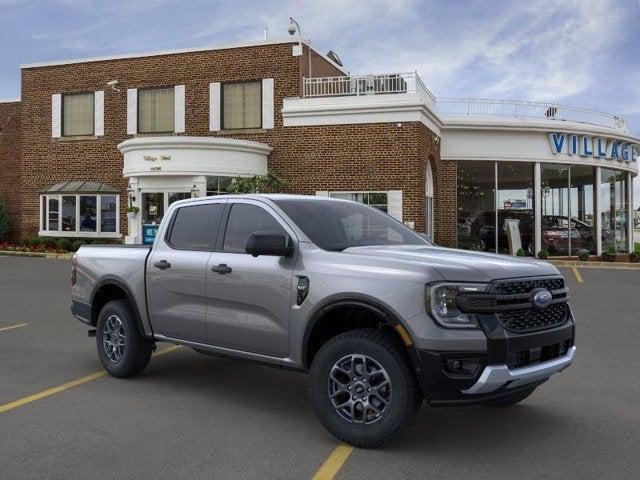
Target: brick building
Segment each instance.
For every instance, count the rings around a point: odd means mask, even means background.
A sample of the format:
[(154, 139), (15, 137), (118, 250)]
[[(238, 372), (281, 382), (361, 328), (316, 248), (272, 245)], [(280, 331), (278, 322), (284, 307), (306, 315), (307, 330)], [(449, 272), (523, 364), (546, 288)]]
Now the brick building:
[[(32, 64), (21, 67), (21, 101), (0, 103), (0, 194), (6, 200), (15, 238), (31, 236), (122, 238), (131, 244), (150, 240), (167, 206), (176, 199), (224, 193), (232, 177), (264, 174), (269, 170), (285, 180), (289, 192), (349, 198), (376, 206), (443, 245), (512, 253), (517, 246), (531, 254), (544, 247), (560, 254), (585, 247), (596, 253), (613, 243), (619, 251), (627, 251), (631, 242), (631, 179), (637, 172), (638, 139), (628, 135), (623, 119), (579, 109), (549, 104), (436, 99), (415, 73), (353, 76), (331, 58), (288, 40), (221, 47)], [(127, 205), (140, 208), (138, 213), (125, 214)]]

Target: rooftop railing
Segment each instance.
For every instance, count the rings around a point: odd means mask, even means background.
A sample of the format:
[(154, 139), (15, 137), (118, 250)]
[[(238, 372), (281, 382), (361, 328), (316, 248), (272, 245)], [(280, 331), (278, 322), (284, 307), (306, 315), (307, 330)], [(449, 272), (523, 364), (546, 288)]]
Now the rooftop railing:
[(319, 77), (304, 78), (303, 85), (303, 97), (307, 98), (320, 97), (351, 96), (416, 93), (425, 103), (435, 106), (435, 98), (422, 81), (415, 71), (411, 73), (375, 74), (351, 76)]
[(496, 116), (518, 118), (534, 118), (583, 123), (628, 132), (626, 121), (621, 117), (591, 109), (555, 103), (526, 101), (522, 100), (504, 100), (469, 98), (436, 98), (429, 90), (416, 72), (404, 73), (380, 74), (303, 78), (303, 98), (397, 94), (412, 93), (418, 95), (423, 102), (436, 110), (439, 115)]
[(624, 118), (610, 114), (591, 109), (566, 105), (555, 103), (537, 102), (518, 100), (503, 100), (468, 98), (438, 98), (436, 102), (436, 109), (439, 114), (444, 115), (485, 116), (499, 116), (521, 118), (538, 118), (542, 119), (575, 122), (610, 128), (628, 132), (627, 124)]

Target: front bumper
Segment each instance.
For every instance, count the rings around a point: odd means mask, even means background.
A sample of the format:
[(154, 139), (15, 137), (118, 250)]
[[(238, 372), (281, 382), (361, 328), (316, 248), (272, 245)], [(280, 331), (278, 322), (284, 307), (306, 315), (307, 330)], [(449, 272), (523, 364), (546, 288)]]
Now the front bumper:
[[(521, 334), (510, 333), (503, 328), (495, 315), (480, 315), (480, 323), (486, 337), (486, 350), (480, 351), (418, 350), (419, 361), (418, 378), (425, 397), (431, 406), (458, 406), (476, 404), (514, 393), (544, 383), (550, 376), (563, 370), (573, 362), (575, 355), (574, 339), (576, 326), (570, 309), (568, 318), (561, 326), (545, 330)], [(467, 367), (457, 372), (450, 368), (454, 361), (460, 362)]]
[(507, 390), (532, 383), (549, 378), (552, 375), (560, 372), (569, 366), (573, 361), (576, 349), (573, 345), (566, 354), (556, 359), (534, 365), (529, 367), (517, 368), (512, 370), (506, 365), (489, 365), (485, 367), (477, 382), (471, 388), (461, 391), (465, 394), (481, 394), (490, 393), (503, 387)]

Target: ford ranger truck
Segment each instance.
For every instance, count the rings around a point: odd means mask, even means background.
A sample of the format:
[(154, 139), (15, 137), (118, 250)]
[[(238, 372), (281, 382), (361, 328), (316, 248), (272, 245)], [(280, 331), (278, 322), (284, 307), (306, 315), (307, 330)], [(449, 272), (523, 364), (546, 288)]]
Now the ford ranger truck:
[(320, 421), (336, 437), (358, 447), (378, 447), (398, 435), (414, 420), (424, 399), (431, 406), (459, 406), (475, 404), (504, 407), (523, 401), (552, 376), (569, 366), (574, 358), (574, 319), (564, 278), (552, 264), (539, 260), (438, 247), (380, 210), (359, 203), (323, 197), (284, 195), (242, 195), (190, 199), (172, 203), (159, 228), (153, 246), (82, 246), (72, 259), (72, 314), (90, 327), (90, 336), (96, 335), (98, 356), (106, 371), (116, 377), (131, 377), (145, 370), (157, 341), (192, 347), (197, 352), (244, 360), (309, 373), (309, 399)]

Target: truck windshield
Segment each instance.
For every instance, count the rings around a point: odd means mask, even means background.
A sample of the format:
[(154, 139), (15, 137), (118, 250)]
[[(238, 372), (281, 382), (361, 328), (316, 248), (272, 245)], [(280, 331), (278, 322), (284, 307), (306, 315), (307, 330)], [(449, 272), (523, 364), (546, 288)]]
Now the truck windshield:
[(312, 242), (324, 250), (339, 251), (352, 247), (367, 246), (402, 245), (431, 245), (428, 241), (407, 227), (387, 215), (378, 209), (354, 202), (329, 200), (278, 199), (274, 201), (296, 224)]

